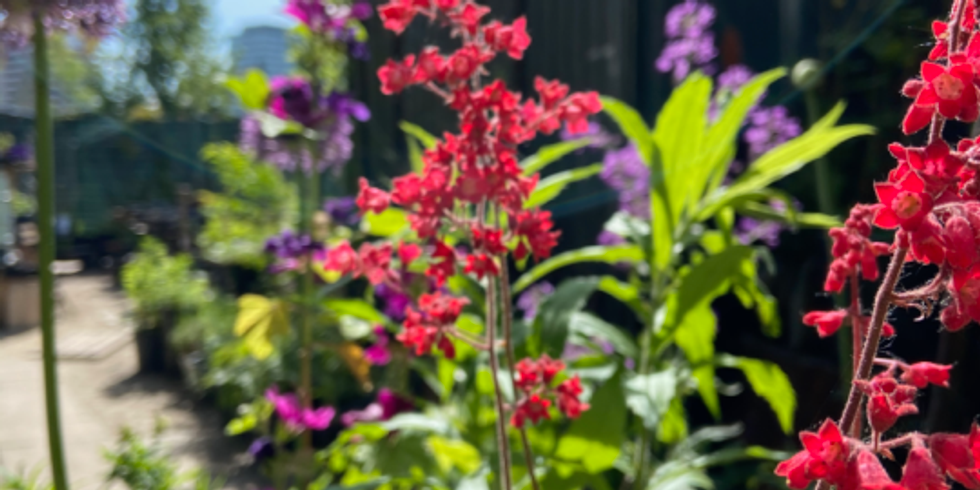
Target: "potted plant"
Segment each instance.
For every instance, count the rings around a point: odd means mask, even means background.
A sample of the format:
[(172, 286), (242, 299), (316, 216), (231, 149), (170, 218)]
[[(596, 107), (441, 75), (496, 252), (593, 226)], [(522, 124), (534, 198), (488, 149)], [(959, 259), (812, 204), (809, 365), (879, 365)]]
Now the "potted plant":
[(155, 238), (145, 237), (133, 258), (122, 269), (122, 284), (127, 295), (133, 302), (132, 311), (136, 326), (136, 341), (141, 372), (161, 372), (173, 374), (179, 373), (179, 363), (176, 351), (170, 347), (168, 339), (179, 318), (195, 311), (210, 300), (212, 294), (207, 278), (192, 269), (193, 260), (188, 254), (169, 255), (166, 246)]

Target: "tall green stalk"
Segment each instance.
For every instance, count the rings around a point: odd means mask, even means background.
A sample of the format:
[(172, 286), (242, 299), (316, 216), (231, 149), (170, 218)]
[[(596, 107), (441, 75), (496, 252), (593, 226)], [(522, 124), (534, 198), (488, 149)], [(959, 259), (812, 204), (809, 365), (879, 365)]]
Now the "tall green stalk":
[[(301, 350), (300, 369), (301, 381), (301, 400), (304, 408), (311, 409), (313, 403), (312, 384), (313, 328), (313, 303), (315, 294), (314, 289), (314, 272), (308, 263), (300, 280), (300, 339)], [(306, 175), (301, 168), (296, 171), (300, 194), (300, 214), (299, 233), (312, 236), (313, 228), (313, 216), (319, 194), (319, 176), (313, 168), (310, 175)], [(312, 449), (312, 439), (310, 431), (306, 431), (303, 435), (302, 442), (305, 449)]]
[(41, 320), (43, 364), (50, 461), (55, 490), (68, 490), (68, 486), (59, 410), (59, 399), (55, 351), (54, 280), (52, 266), (55, 256), (55, 241), (53, 221), (54, 207), (54, 171), (53, 124), (50, 105), (49, 66), (47, 42), (42, 13), (37, 9), (33, 12), (34, 34), (36, 156), (38, 186), (37, 191), (38, 210), (37, 218), (40, 235), (39, 259)]

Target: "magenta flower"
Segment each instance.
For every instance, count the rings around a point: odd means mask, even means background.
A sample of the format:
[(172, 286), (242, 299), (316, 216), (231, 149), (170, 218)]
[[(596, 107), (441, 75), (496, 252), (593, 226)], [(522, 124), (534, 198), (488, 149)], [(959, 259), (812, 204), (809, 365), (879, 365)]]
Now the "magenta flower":
[(380, 325), (375, 327), (374, 332), (377, 339), (375, 343), (364, 350), (364, 357), (373, 365), (385, 365), (389, 363), (391, 359), (391, 354), (388, 346), (390, 338), (386, 329)]
[(319, 96), (308, 80), (301, 77), (277, 77), (271, 81), (271, 93), (268, 109), (270, 113), (281, 119), (295, 121), (307, 127), (315, 127), (325, 120), (328, 114), (323, 108)]
[(363, 409), (350, 411), (342, 415), (341, 419), (344, 426), (349, 427), (360, 422), (375, 422), (389, 420), (398, 414), (410, 411), (415, 408), (413, 403), (407, 399), (403, 398), (386, 388), (382, 388), (379, 392), (376, 401)]
[(305, 430), (322, 430), (329, 426), (335, 415), (335, 409), (331, 407), (323, 407), (316, 409), (304, 409), (295, 394), (280, 394), (277, 388), (273, 387), (266, 391), (265, 396), (273, 405), (277, 414), (290, 430), (297, 432)]

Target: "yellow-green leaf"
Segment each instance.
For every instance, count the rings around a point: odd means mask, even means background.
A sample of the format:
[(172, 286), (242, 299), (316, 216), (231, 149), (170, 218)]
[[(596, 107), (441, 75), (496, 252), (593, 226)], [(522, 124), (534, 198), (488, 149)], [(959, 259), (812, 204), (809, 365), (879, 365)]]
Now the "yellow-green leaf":
[(240, 297), (238, 303), (239, 309), (234, 328), (234, 333), (242, 338), (250, 354), (257, 359), (264, 359), (269, 357), (275, 349), (271, 341), (275, 336), (284, 335), (290, 331), (286, 306), (282, 301), (267, 298), (261, 295), (247, 294)]

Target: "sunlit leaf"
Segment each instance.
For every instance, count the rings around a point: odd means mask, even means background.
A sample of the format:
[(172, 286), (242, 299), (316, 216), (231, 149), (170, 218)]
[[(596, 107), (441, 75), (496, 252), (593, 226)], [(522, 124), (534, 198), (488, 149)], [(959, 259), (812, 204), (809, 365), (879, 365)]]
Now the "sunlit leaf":
[(405, 121), (399, 122), (399, 128), (404, 132), (417, 140), (427, 149), (431, 149), (435, 147), (438, 140), (436, 137), (419, 126)]
[(642, 261), (644, 257), (641, 249), (634, 245), (619, 245), (617, 246), (592, 246), (566, 252), (543, 261), (521, 276), (512, 286), (514, 293), (518, 293), (538, 281), (551, 272), (573, 264), (594, 262), (612, 264), (621, 262), (634, 263)]
[(626, 391), (626, 403), (630, 410), (640, 418), (647, 430), (655, 430), (660, 424), (663, 417), (669, 409), (671, 403), (675, 396), (678, 382), (677, 373), (674, 369), (668, 369), (660, 372), (644, 375), (637, 375), (628, 380), (625, 385)]
[(387, 318), (373, 306), (364, 300), (358, 299), (336, 298), (327, 298), (323, 303), (325, 307), (339, 315), (348, 315), (373, 323), (379, 324), (387, 322)]
[(628, 358), (637, 358), (639, 354), (639, 350), (634, 341), (621, 329), (604, 321), (597, 317), (587, 312), (579, 311), (572, 313), (569, 324), (569, 331), (575, 333), (587, 338), (598, 338), (608, 342), (612, 345), (615, 351)]
[(247, 294), (240, 297), (238, 301), (239, 312), (234, 327), (234, 333), (242, 339), (250, 354), (257, 359), (266, 359), (275, 351), (272, 342), (273, 337), (288, 334), (289, 326), (286, 305), (280, 301), (253, 294)]
[(534, 358), (542, 354), (547, 354), (553, 358), (559, 358), (563, 352), (569, 332), (569, 323), (573, 314), (583, 308), (589, 296), (596, 290), (598, 283), (598, 278), (575, 278), (564, 281), (556, 288), (555, 292), (547, 297), (540, 305), (532, 327), (532, 334), (527, 340), (528, 350)]
[(604, 112), (612, 118), (618, 125), (623, 133), (637, 148), (644, 162), (649, 166), (651, 159), (653, 140), (650, 129), (638, 112), (625, 103), (609, 96), (601, 96)]
[(795, 391), (788, 377), (777, 364), (763, 360), (725, 355), (721, 355), (718, 360), (718, 364), (722, 366), (740, 369), (757, 395), (767, 401), (775, 413), (784, 432), (790, 434), (793, 430), (793, 421), (797, 404)]
[(435, 458), (438, 465), (443, 472), (447, 473), (454, 469), (461, 471), (463, 475), (475, 472), (482, 465), (482, 458), (479, 452), (475, 447), (463, 440), (453, 440), (437, 436), (431, 436), (425, 440)]
[(578, 419), (573, 421), (569, 429), (559, 440), (555, 455), (559, 459), (571, 462), (579, 462), (587, 472), (595, 474), (611, 468), (620, 454), (626, 435), (626, 409), (621, 370), (606, 382), (595, 392), (590, 401), (591, 408)]
[(716, 318), (709, 302), (705, 302), (688, 312), (674, 334), (674, 341), (684, 352), (690, 364), (694, 367), (691, 375), (698, 381), (698, 391), (708, 410), (716, 419), (720, 417), (720, 404), (715, 384), (715, 373), (714, 366), (710, 361), (714, 356), (714, 342), (716, 331)]
[(577, 150), (587, 146), (592, 142), (587, 138), (583, 138), (570, 141), (566, 141), (542, 147), (539, 151), (521, 161), (520, 165), (523, 170), (524, 175), (531, 175), (539, 172), (552, 163), (556, 162), (565, 156)]
[(237, 77), (229, 77), (225, 83), (228, 88), (238, 96), (244, 108), (254, 110), (263, 110), (266, 106), (270, 91), (269, 81), (263, 71), (256, 69), (250, 69), (243, 76)]
[(535, 189), (525, 202), (525, 209), (543, 206), (561, 194), (561, 193), (569, 184), (580, 181), (598, 174), (603, 169), (603, 164), (598, 163), (584, 167), (560, 172), (549, 176), (540, 181)]
[(371, 212), (366, 212), (361, 222), (361, 231), (371, 236), (384, 237), (390, 237), (402, 234), (408, 232), (409, 226), (406, 211), (398, 208), (390, 207), (379, 214)]

